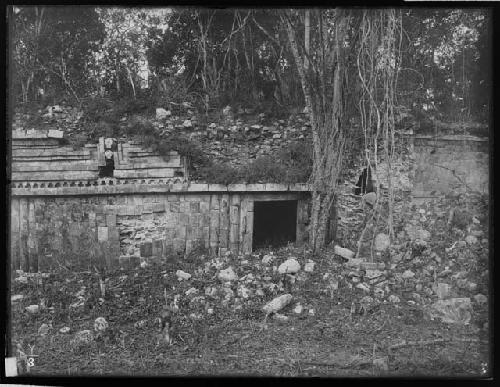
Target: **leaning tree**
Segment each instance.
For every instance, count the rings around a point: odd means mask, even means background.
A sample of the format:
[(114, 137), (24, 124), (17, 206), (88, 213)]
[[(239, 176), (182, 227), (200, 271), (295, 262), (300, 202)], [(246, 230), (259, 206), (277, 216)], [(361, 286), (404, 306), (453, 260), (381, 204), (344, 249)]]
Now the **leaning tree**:
[(313, 150), (313, 171), (310, 179), (312, 190), (312, 202), (309, 237), (311, 247), (315, 251), (324, 246), (327, 240), (327, 232), (335, 200), (337, 184), (343, 160), (346, 156), (346, 147), (355, 132), (350, 126), (350, 119), (355, 115), (359, 116), (365, 139), (365, 148), (368, 162), (376, 160), (378, 139), (384, 140), (389, 166), (392, 155), (388, 151), (393, 140), (394, 118), (394, 95), (398, 64), (397, 46), (400, 16), (396, 10), (316, 9), (312, 10), (282, 10), (280, 16), (299, 75), (312, 128)]

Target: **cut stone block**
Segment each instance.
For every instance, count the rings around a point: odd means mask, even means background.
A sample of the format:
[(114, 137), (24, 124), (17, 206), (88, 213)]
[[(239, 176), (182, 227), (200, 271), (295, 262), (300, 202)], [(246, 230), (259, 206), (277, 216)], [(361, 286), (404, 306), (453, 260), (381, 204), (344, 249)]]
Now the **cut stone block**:
[(152, 245), (152, 254), (153, 256), (157, 256), (159, 257), (163, 255), (163, 241), (160, 239), (156, 240), (153, 240)]
[(148, 242), (143, 242), (140, 246), (140, 256), (143, 257), (148, 257), (152, 256), (152, 252), (153, 247), (152, 242), (146, 241)]
[(106, 214), (106, 225), (109, 226), (115, 226), (116, 224), (116, 214)]
[(108, 227), (104, 226), (104, 227), (99, 226), (98, 229), (98, 242), (104, 242), (108, 240)]

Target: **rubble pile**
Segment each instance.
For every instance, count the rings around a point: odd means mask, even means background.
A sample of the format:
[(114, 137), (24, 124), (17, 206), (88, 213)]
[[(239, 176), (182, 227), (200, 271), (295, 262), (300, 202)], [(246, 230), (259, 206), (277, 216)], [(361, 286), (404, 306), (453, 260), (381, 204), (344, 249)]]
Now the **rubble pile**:
[(403, 302), (422, 307), (428, 318), (440, 317), (443, 321), (468, 323), (471, 318), (470, 313), (473, 308), (482, 309), (488, 292), (488, 250), (487, 227), (487, 207), (481, 200), (465, 195), (453, 199), (442, 197), (419, 205), (412, 204), (398, 213), (401, 218), (394, 239), (389, 247), (387, 234), (379, 234), (375, 235), (375, 250), (377, 250), (377, 242), (383, 241), (383, 248), (390, 248), (386, 261), (382, 263), (383, 255), (376, 251), (373, 260), (369, 258), (354, 258), (347, 261), (341, 277), (349, 279), (347, 286), (359, 289), (379, 300), (397, 303)]
[[(156, 129), (160, 137), (182, 134), (190, 139), (201, 143), (206, 154), (214, 160), (223, 163), (227, 163), (234, 167), (239, 167), (260, 156), (271, 155), (287, 143), (306, 138), (310, 135), (310, 126), (308, 117), (303, 114), (291, 115), (287, 120), (281, 119), (277, 120), (271, 119), (264, 114), (247, 114), (243, 111), (235, 115), (230, 112), (230, 108), (217, 119), (212, 122), (201, 122), (202, 115), (198, 114), (189, 104), (177, 106), (175, 110), (158, 107), (154, 116), (146, 117)], [(66, 138), (77, 138), (88, 131), (82, 119), (83, 111), (69, 106), (61, 105), (53, 105), (34, 114), (16, 113), (13, 120), (13, 129), (35, 129), (45, 127), (64, 131)], [(125, 115), (120, 119), (120, 125), (125, 128), (133, 117)]]
[(223, 251), (219, 257), (199, 254), (169, 259), (160, 263), (145, 263), (139, 267), (119, 270), (102, 277), (102, 273), (60, 273), (30, 274), (19, 271), (15, 277), (11, 301), (15, 312), (22, 315), (22, 324), (30, 325), (36, 318), (39, 336), (53, 332), (77, 332), (96, 327), (68, 326), (66, 316), (71, 313), (72, 319), (105, 317), (107, 323), (96, 323), (99, 328), (130, 323), (130, 329), (156, 329), (155, 319), (164, 304), (176, 304), (175, 323), (181, 329), (194, 329), (193, 324), (210, 324), (236, 317), (259, 320), (270, 319), (283, 324), (291, 324), (295, 318), (314, 318), (320, 315), (327, 315), (332, 308), (343, 308), (354, 313), (365, 314), (384, 304), (397, 308), (409, 305), (421, 311), (421, 318), (439, 320), (447, 324), (473, 324), (480, 329), (487, 329), (488, 273), (487, 206), (478, 199), (463, 195), (455, 198), (444, 197), (419, 205), (409, 203), (404, 216), (396, 226), (396, 234), (389, 247), (386, 236), (380, 237), (389, 258), (381, 262), (382, 254), (373, 260), (357, 257), (351, 249), (332, 245), (320, 257), (303, 248), (290, 247), (242, 256)]

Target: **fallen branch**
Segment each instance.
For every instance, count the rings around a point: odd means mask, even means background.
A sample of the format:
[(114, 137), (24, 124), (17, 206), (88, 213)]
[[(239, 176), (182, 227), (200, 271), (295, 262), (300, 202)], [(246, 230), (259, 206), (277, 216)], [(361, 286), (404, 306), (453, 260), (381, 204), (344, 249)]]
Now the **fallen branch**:
[(439, 164), (433, 163), (429, 163), (433, 166), (439, 167), (444, 169), (450, 171), (455, 178), (470, 191), (476, 193), (481, 194), (481, 192), (470, 187), (462, 178), (458, 176), (455, 169), (452, 169)]
[(360, 366), (372, 364), (372, 362), (367, 360), (365, 360), (358, 358), (354, 359), (348, 363), (342, 364), (343, 363), (333, 362), (323, 362), (305, 361), (301, 361), (303, 365), (324, 366), (331, 367), (335, 367), (343, 369), (349, 368), (353, 366)]
[(432, 340), (410, 341), (404, 340), (397, 344), (391, 345), (389, 348), (390, 350), (402, 348), (408, 346), (417, 346), (422, 345), (420, 346), (430, 345), (449, 342), (470, 342), (470, 343), (474, 342), (483, 343), (487, 344), (488, 342), (484, 340), (475, 339), (471, 338), (466, 338), (462, 339), (436, 339)]

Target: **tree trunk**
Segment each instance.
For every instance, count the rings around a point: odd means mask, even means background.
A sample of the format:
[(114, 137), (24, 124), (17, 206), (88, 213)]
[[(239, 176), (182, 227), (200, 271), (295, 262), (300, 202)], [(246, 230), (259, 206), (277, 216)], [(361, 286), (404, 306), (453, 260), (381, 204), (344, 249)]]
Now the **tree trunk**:
[[(309, 242), (314, 252), (320, 249), (327, 243), (328, 224), (335, 196), (336, 184), (341, 165), (345, 142), (343, 124), (344, 117), (343, 110), (343, 67), (339, 43), (343, 39), (345, 31), (345, 18), (341, 15), (335, 31), (336, 42), (333, 47), (328, 47), (327, 55), (322, 55), (319, 62), (310, 62), (306, 55), (310, 44), (306, 41), (301, 56), (295, 33), (296, 28), (292, 25), (290, 16), (285, 14), (283, 19), (286, 26), (288, 38), (297, 67), (310, 119), (312, 130), (313, 154), (313, 170), (310, 181), (312, 186), (312, 206), (309, 233)], [(325, 79), (325, 75), (329, 77), (328, 81), (332, 83), (331, 88), (332, 92), (327, 95), (324, 90), (318, 90), (313, 79)], [(323, 38), (323, 34), (331, 34), (325, 29), (320, 29), (320, 38), (324, 41), (329, 41), (329, 35)], [(324, 50), (324, 45), (319, 48)]]
[(129, 81), (130, 84), (132, 88), (134, 99), (136, 98), (136, 93), (135, 86), (130, 69), (129, 70), (128, 65), (126, 68)]
[(306, 55), (304, 61), (304, 66), (306, 71), (308, 70), (309, 66), (309, 62), (308, 58), (309, 54), (310, 38), (310, 12), (309, 10), (305, 10), (305, 22), (304, 20), (305, 28), (305, 51)]

